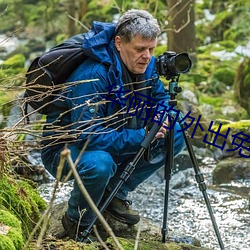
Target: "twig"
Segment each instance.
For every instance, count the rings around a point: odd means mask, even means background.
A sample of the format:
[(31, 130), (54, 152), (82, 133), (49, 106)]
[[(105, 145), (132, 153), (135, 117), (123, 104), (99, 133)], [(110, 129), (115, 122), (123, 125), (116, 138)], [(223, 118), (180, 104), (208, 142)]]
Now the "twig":
[(142, 225), (141, 219), (139, 222), (138, 229), (135, 241), (134, 250), (137, 250), (138, 248), (139, 242), (139, 238), (141, 230), (141, 223)]
[(89, 31), (89, 28), (87, 27), (81, 22), (75, 18), (68, 14), (68, 17), (73, 20), (77, 23), (81, 25), (79, 26), (81, 26), (85, 29), (87, 30), (85, 31)]
[(97, 229), (95, 225), (93, 227), (94, 232), (102, 246), (105, 248), (103, 249), (109, 250), (108, 246), (107, 246), (100, 236)]
[(71, 157), (71, 154), (69, 149), (64, 149), (61, 153), (61, 158), (67, 159), (68, 162), (71, 169), (73, 173), (74, 178), (77, 183), (80, 190), (84, 196), (90, 207), (95, 213), (107, 232), (113, 239), (115, 244), (118, 248), (120, 250), (124, 250), (122, 246), (120, 244), (113, 232), (111, 228), (106, 221), (96, 206), (85, 187), (76, 169), (73, 161)]

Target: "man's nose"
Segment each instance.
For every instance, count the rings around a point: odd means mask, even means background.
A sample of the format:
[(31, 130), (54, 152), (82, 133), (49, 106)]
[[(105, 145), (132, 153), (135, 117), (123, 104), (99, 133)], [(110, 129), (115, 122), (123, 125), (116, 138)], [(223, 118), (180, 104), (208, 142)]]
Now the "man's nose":
[(145, 50), (142, 56), (144, 59), (150, 59), (151, 58), (151, 54), (149, 50)]

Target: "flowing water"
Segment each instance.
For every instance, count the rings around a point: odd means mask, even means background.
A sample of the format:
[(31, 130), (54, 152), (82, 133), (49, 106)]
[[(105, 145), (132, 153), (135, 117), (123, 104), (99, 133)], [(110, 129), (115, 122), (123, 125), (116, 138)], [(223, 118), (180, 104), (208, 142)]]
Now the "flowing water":
[[(215, 164), (212, 159), (208, 158), (203, 161), (201, 169), (206, 182), (208, 196), (222, 240), (226, 250), (250, 250), (250, 202), (249, 198), (250, 186), (250, 180), (233, 182), (226, 185), (212, 186), (211, 174)], [(190, 168), (174, 174), (170, 181), (169, 203), (167, 207), (168, 215), (167, 225), (170, 232), (179, 237), (194, 237), (200, 240), (202, 246), (216, 250), (220, 249), (219, 245), (202, 193), (197, 186), (194, 175), (194, 170)], [(149, 219), (161, 229), (164, 211), (165, 181), (158, 172), (140, 186), (135, 192), (131, 193), (129, 198), (133, 201), (133, 208), (138, 210), (141, 216)], [(60, 186), (55, 203), (68, 200), (72, 186), (71, 181), (67, 185)], [(49, 200), (51, 196), (51, 191), (53, 188), (53, 182), (40, 185), (40, 191), (45, 200)]]

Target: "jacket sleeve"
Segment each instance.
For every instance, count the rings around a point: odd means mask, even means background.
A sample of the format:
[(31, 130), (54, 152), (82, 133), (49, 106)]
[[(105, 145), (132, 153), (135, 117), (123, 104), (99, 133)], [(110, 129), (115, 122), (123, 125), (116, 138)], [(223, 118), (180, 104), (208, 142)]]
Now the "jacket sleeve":
[(141, 143), (145, 136), (145, 129), (139, 129), (135, 130), (129, 129), (117, 129), (106, 125), (112, 123), (113, 117), (107, 117), (106, 108), (106, 103), (103, 96), (107, 94), (106, 87), (109, 85), (105, 77), (104, 77), (106, 73), (103, 67), (98, 66), (88, 67), (86, 71), (86, 65), (84, 62), (73, 74), (67, 81), (75, 83), (83, 79), (90, 79), (90, 81), (83, 82), (70, 87), (66, 92), (67, 96), (66, 101), (71, 110), (70, 115), (71, 124), (70, 129), (75, 135), (77, 139), (76, 143), (82, 148), (86, 142), (88, 150), (103, 150), (115, 155), (120, 155), (136, 153), (139, 148)]

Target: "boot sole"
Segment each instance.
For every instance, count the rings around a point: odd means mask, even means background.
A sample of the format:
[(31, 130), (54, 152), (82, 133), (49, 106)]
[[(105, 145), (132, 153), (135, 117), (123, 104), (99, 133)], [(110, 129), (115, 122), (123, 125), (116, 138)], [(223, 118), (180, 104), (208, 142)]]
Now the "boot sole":
[(124, 224), (130, 225), (134, 225), (138, 223), (140, 220), (136, 222), (131, 220), (124, 219), (124, 217), (122, 217), (116, 214), (112, 213), (109, 211), (105, 210), (105, 212), (113, 218), (120, 222)]

